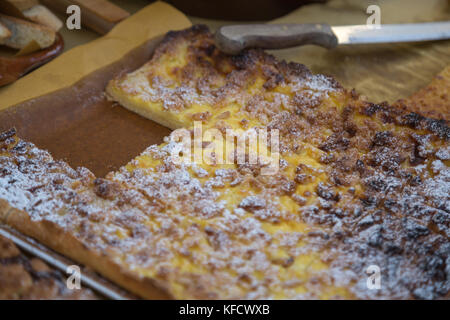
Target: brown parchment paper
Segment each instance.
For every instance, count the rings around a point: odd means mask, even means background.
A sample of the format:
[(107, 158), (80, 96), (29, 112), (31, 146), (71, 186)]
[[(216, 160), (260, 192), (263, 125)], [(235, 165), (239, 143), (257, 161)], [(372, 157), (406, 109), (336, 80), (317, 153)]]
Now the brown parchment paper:
[(177, 30), (189, 27), (191, 23), (186, 16), (171, 6), (162, 2), (157, 2), (144, 8), (129, 18), (119, 24), (108, 34), (91, 42), (68, 51), (48, 64), (35, 71), (11, 85), (0, 90), (0, 110), (4, 109), (30, 99), (38, 97), (70, 86), (94, 71), (120, 60), (123, 56), (141, 45), (148, 40), (163, 34), (171, 30)]

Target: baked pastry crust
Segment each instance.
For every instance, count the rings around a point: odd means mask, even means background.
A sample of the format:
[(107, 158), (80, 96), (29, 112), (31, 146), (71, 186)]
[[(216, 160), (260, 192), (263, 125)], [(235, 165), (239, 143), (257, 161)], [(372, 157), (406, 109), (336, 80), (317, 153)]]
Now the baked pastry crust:
[[(272, 176), (261, 175), (262, 163), (198, 164), (173, 162), (172, 152), (181, 146), (169, 136), (162, 146), (152, 146), (126, 166), (102, 179), (97, 179), (85, 169), (74, 170), (11, 134), (5, 134), (2, 161), (6, 170), (0, 184), (0, 198), (6, 199), (14, 209), (6, 208), (7, 222), (27, 234), (87, 265), (143, 297), (154, 298), (153, 287), (175, 298), (436, 298), (448, 296), (449, 288), (446, 273), (449, 243), (448, 195), (450, 191), (449, 148), (450, 130), (444, 121), (430, 119), (400, 108), (366, 102), (353, 91), (345, 90), (331, 78), (312, 74), (302, 65), (279, 62), (261, 51), (251, 50), (233, 58), (221, 55), (213, 45), (212, 36), (205, 27), (194, 27), (185, 31), (170, 33), (149, 64), (140, 70), (142, 79), (155, 67), (158, 86), (150, 100), (141, 99), (145, 92), (152, 92), (148, 82), (134, 83), (135, 73), (112, 82), (110, 86), (119, 88), (123, 97), (134, 103), (156, 119), (163, 114), (170, 127), (191, 126), (193, 121), (200, 120), (208, 127), (241, 129), (262, 128), (280, 131), (280, 171)], [(366, 289), (366, 268), (374, 263), (382, 268), (384, 286), (378, 291)], [(179, 92), (193, 92), (199, 90), (203, 93), (180, 98)]]
[(408, 98), (399, 100), (395, 105), (397, 107), (404, 108), (413, 112), (415, 112), (424, 116), (438, 119), (442, 119), (448, 122), (450, 121), (450, 99), (449, 95), (450, 89), (450, 65), (449, 65), (433, 79), (431, 83)]
[(12, 213), (5, 223), (36, 239), (56, 251), (63, 253), (68, 257), (79, 263), (90, 267), (115, 283), (142, 297), (149, 299), (167, 299), (171, 297), (150, 279), (144, 279), (119, 265), (113, 262), (110, 257), (96, 250), (91, 246), (87, 247), (84, 242), (77, 238), (71, 233), (63, 229), (58, 225), (46, 220), (38, 221), (31, 221), (29, 213), (12, 208)]

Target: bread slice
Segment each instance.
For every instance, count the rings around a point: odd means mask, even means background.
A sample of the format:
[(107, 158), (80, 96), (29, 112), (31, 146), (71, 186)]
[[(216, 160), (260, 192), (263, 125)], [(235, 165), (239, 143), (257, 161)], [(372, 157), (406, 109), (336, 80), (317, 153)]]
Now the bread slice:
[(82, 14), (82, 24), (100, 34), (106, 34), (119, 22), (129, 17), (130, 14), (125, 10), (109, 1), (105, 0), (42, 0), (40, 2), (55, 12), (65, 15), (68, 5), (77, 5), (81, 8)]
[(54, 14), (50, 10), (44, 6), (40, 5), (36, 5), (29, 9), (23, 11), (24, 16), (30, 20), (39, 24), (49, 27), (54, 31), (58, 31), (63, 27), (63, 22)]
[(39, 4), (39, 1), (37, 0), (8, 0), (8, 2), (9, 2), (15, 6), (18, 10), (23, 11), (31, 8)]
[(17, 49), (21, 49), (28, 45), (33, 40), (37, 42), (41, 48), (45, 48), (51, 46), (55, 41), (56, 35), (55, 31), (48, 27), (39, 25), (34, 23), (12, 17), (6, 15), (0, 14), (0, 23), (4, 24), (10, 31), (12, 36), (2, 41), (2, 44)]
[(11, 33), (9, 29), (1, 23), (0, 24), (0, 43), (5, 40), (11, 36)]

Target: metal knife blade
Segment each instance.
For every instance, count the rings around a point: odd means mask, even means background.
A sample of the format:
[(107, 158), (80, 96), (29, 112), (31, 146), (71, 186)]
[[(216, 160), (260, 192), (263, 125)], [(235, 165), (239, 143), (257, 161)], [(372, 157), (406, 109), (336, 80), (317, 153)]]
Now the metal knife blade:
[(318, 45), (330, 49), (338, 45), (355, 44), (405, 42), (436, 40), (450, 39), (450, 21), (445, 21), (441, 22), (387, 25), (381, 25), (378, 28), (372, 25), (332, 26), (325, 24), (260, 24), (223, 26), (217, 31), (215, 36), (216, 44), (223, 52), (231, 54), (236, 54), (247, 48), (280, 49), (309, 44)]
[(450, 21), (446, 21), (442, 22), (425, 23), (407, 24), (394, 24), (380, 25), (378, 28), (373, 25), (361, 25), (339, 26), (332, 27), (332, 31), (337, 35), (339, 45), (344, 44), (356, 44), (379, 43), (406, 42), (411, 42), (435, 40), (450, 39)]

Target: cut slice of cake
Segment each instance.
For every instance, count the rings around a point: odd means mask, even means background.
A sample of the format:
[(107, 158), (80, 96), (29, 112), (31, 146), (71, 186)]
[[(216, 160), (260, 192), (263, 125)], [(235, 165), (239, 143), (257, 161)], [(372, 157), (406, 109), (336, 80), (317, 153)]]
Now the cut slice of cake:
[(222, 53), (215, 47), (213, 36), (205, 26), (195, 26), (180, 32), (170, 32), (156, 50), (151, 60), (142, 67), (135, 71), (112, 80), (108, 85), (106, 91), (111, 98), (127, 108), (170, 128), (190, 127), (195, 120), (205, 122), (224, 120), (228, 124), (245, 129), (257, 125), (265, 125), (277, 114), (283, 111), (294, 112), (292, 104), (287, 102), (295, 100), (295, 104), (305, 106), (316, 106), (326, 99), (333, 105), (333, 96), (341, 91), (340, 87), (332, 78), (321, 75), (312, 75), (308, 69), (302, 65), (277, 61), (274, 57), (257, 50), (248, 51), (238, 56), (229, 56)]

